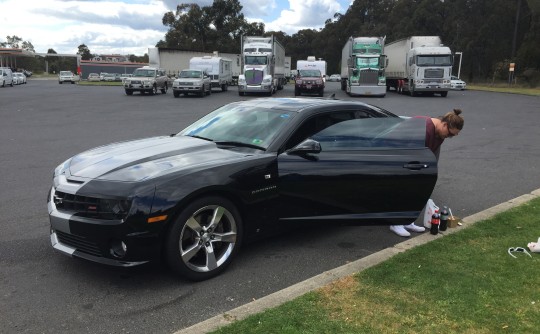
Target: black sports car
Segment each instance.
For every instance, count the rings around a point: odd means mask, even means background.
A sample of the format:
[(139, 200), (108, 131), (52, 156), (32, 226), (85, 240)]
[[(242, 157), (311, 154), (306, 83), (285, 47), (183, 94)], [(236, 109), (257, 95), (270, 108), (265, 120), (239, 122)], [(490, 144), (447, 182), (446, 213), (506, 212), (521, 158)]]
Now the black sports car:
[(266, 98), (228, 104), (210, 113), (175, 135), (116, 143), (92, 149), (70, 158), (55, 169), (53, 185), (48, 198), (52, 244), (55, 249), (71, 256), (116, 266), (133, 266), (164, 257), (173, 270), (192, 280), (205, 280), (222, 272), (237, 252), (242, 241), (268, 235), (282, 228), (291, 228), (299, 223), (319, 221), (334, 223), (402, 224), (414, 221), (421, 212), (435, 185), (437, 176), (437, 162), (435, 156), (425, 145), (425, 120), (418, 118), (402, 118), (380, 108), (359, 102), (328, 99), (291, 98)]

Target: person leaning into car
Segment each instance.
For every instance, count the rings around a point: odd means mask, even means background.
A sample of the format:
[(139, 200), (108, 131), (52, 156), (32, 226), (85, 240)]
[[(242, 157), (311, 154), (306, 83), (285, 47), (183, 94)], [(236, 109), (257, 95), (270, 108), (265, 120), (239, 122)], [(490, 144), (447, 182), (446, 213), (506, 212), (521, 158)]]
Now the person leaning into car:
[[(463, 127), (464, 123), (464, 119), (461, 115), (462, 111), (461, 109), (455, 109), (452, 111), (447, 113), (443, 116), (433, 118), (426, 116), (414, 116), (417, 118), (424, 118), (426, 121), (426, 137), (425, 144), (435, 155), (438, 161), (440, 152), (440, 148), (445, 139), (457, 136)], [(390, 230), (400, 236), (406, 237), (410, 236), (410, 231), (415, 232), (424, 232), (425, 228), (421, 226), (416, 226), (414, 222), (408, 225), (391, 225)]]

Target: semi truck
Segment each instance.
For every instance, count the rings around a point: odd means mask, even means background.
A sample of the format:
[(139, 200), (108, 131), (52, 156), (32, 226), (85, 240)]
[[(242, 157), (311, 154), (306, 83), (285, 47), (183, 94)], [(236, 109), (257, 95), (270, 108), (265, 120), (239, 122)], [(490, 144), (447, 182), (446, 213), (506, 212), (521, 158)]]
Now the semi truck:
[(285, 52), (284, 48), (273, 35), (269, 37), (243, 36), (241, 41), (242, 61), (242, 72), (238, 79), (238, 90), (240, 97), (247, 93), (264, 93), (270, 96), (278, 90), (281, 90), (286, 83), (285, 70)]
[(307, 60), (297, 60), (297, 65), (296, 70), (306, 70), (315, 69), (320, 71), (322, 76), (326, 80), (327, 63), (326, 61), (321, 59), (317, 60), (315, 56), (309, 56), (308, 55)]
[(386, 80), (385, 76), (386, 56), (384, 55), (385, 37), (350, 37), (346, 43), (342, 50), (341, 73), (341, 89), (352, 96), (357, 95), (372, 95), (384, 97), (386, 94)]
[(190, 69), (197, 69), (205, 71), (209, 76), (211, 80), (211, 88), (221, 88), (222, 91), (227, 91), (229, 86), (233, 84), (232, 71), (232, 60), (223, 57), (205, 56), (200, 57), (193, 57), (190, 59), (189, 66)]
[(424, 93), (433, 95), (435, 92), (445, 98), (451, 88), (452, 54), (450, 48), (442, 44), (439, 36), (411, 36), (406, 38), (387, 44), (385, 50), (388, 60), (388, 65), (386, 69), (386, 84), (388, 89), (393, 88), (399, 93), (407, 92), (412, 96)]

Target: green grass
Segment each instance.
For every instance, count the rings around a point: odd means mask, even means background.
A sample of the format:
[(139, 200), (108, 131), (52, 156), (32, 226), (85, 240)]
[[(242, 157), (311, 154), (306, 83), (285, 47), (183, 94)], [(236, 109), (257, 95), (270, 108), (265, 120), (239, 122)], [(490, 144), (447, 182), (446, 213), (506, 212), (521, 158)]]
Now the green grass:
[(516, 87), (517, 86), (509, 87), (503, 84), (493, 85), (470, 84), (472, 85), (467, 85), (467, 89), (472, 90), (488, 91), (495, 92), (518, 94), (537, 96), (540, 96), (540, 88), (536, 88)]
[(532, 259), (525, 254), (516, 254), (517, 258), (510, 257), (507, 252), (509, 247), (526, 247), (528, 242), (537, 240), (540, 235), (540, 197), (523, 205), (476, 224), (470, 227), (397, 255), (386, 261), (353, 276), (347, 277), (282, 305), (216, 330), (218, 334), (237, 333), (293, 334), (300, 333), (446, 333), (537, 333), (540, 329), (540, 253), (532, 253)]

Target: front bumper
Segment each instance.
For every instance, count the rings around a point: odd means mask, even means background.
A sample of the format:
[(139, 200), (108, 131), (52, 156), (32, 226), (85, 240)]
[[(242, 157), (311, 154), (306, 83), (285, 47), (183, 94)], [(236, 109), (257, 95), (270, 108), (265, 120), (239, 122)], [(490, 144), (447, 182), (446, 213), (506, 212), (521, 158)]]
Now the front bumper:
[(240, 85), (238, 86), (239, 92), (250, 93), (259, 93), (263, 92), (268, 93), (272, 91), (272, 85), (270, 84), (265, 84), (263, 85)]
[(124, 87), (126, 90), (137, 91), (148, 91), (153, 89), (153, 83), (149, 82), (144, 82), (136, 83), (126, 82), (124, 83)]
[(173, 85), (173, 91), (179, 93), (202, 93), (203, 91), (203, 86), (186, 86), (174, 87)]
[(349, 89), (350, 89), (350, 94), (353, 95), (361, 95), (370, 96), (372, 95), (377, 96), (381, 96), (386, 94), (386, 85), (382, 86), (375, 85), (369, 86), (351, 85)]
[[(138, 228), (141, 224), (133, 221), (129, 216), (125, 219), (115, 220), (98, 219), (79, 216), (74, 213), (59, 211), (54, 203), (55, 191), (54, 186), (50, 191), (48, 202), (48, 206), (50, 225), (50, 238), (52, 247), (57, 251), (69, 256), (107, 265), (125, 267), (135, 266), (159, 259), (160, 253), (160, 240), (158, 233)], [(126, 247), (125, 253), (121, 256), (118, 255), (118, 246), (123, 242)]]

